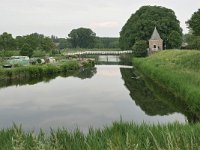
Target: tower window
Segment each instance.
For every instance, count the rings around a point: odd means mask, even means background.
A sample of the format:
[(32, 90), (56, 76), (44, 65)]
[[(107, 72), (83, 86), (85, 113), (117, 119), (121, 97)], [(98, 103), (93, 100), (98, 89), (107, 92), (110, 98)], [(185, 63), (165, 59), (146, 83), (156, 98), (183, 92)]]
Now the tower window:
[(154, 45), (154, 48), (156, 48), (156, 45)]

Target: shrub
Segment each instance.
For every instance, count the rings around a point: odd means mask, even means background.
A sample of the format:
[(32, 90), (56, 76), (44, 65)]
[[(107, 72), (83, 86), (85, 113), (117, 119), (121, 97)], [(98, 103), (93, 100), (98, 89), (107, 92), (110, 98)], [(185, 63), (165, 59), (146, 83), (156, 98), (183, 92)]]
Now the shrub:
[(139, 57), (143, 57), (147, 56), (147, 50), (148, 46), (146, 41), (142, 40), (138, 41), (136, 41), (136, 42), (133, 46), (132, 48), (134, 56)]
[(169, 35), (168, 37), (168, 41), (169, 45), (168, 47), (172, 49), (179, 48), (181, 47), (182, 41), (182, 36), (180, 35), (181, 34), (176, 31), (172, 31)]

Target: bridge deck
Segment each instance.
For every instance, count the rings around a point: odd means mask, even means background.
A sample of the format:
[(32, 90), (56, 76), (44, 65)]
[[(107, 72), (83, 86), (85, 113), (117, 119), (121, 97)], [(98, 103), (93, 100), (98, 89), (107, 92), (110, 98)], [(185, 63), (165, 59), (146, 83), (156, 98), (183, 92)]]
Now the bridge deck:
[(124, 51), (89, 51), (79, 52), (69, 53), (65, 54), (68, 56), (79, 55), (114, 55), (127, 54), (131, 54), (132, 52), (132, 50), (128, 50)]

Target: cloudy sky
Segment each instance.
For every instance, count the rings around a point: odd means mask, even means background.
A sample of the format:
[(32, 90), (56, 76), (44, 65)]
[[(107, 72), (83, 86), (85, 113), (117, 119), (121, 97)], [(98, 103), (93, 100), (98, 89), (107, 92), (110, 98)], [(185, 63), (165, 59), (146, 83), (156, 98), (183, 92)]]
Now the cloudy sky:
[(0, 16), (1, 20), (0, 25), (0, 34), (4, 32), (8, 32), (13, 34), (14, 36), (19, 35), (24, 35), (29, 34), (35, 32), (47, 35), (55, 35), (61, 37), (67, 37), (68, 34), (72, 29), (80, 27), (87, 27), (92, 29), (98, 36), (105, 37), (117, 37), (122, 27), (130, 16), (143, 5), (155, 5), (162, 6), (173, 9), (181, 23), (184, 33), (188, 32), (185, 22), (190, 18), (192, 14), (200, 8), (200, 0), (0, 0)]

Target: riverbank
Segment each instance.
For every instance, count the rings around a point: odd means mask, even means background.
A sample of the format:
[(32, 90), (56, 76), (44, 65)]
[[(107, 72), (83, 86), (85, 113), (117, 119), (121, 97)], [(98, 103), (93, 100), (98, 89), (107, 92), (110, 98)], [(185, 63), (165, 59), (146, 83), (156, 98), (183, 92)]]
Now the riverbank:
[(60, 73), (66, 73), (70, 72), (75, 71), (82, 68), (94, 67), (95, 63), (92, 61), (83, 61), (79, 62), (79, 61), (72, 60), (72, 61), (61, 62), (53, 64), (36, 65), (22, 66), (8, 69), (0, 68), (0, 80), (15, 80), (27, 78), (32, 78), (45, 76), (52, 75)]
[(172, 93), (177, 97), (185, 101), (189, 108), (191, 112), (200, 112), (200, 75), (199, 77), (200, 69), (200, 64), (199, 60), (200, 56), (200, 52), (198, 51), (184, 50), (185, 51), (177, 50), (166, 50), (168, 51), (163, 51), (146, 58), (134, 58), (133, 61), (135, 67), (146, 76), (154, 81), (164, 88), (167, 92), (168, 91)]
[(73, 149), (80, 150), (84, 149), (85, 150), (95, 149), (96, 150), (109, 149), (113, 150), (120, 149), (146, 149), (150, 150), (159, 149), (180, 149), (184, 150), (193, 149), (199, 149), (200, 147), (199, 139), (200, 131), (200, 124), (194, 124), (190, 125), (186, 124), (185, 125), (177, 123), (165, 125), (148, 125), (144, 124), (138, 125), (131, 123), (127, 123), (119, 122), (114, 124), (110, 127), (106, 127), (101, 130), (90, 129), (88, 134), (85, 134), (78, 130), (78, 129), (72, 132), (70, 132), (66, 129), (51, 130), (50, 134), (46, 134), (42, 131), (38, 134), (34, 134), (34, 131), (29, 132), (25, 132), (22, 128), (15, 125), (11, 128), (0, 130), (0, 148), (5, 150), (14, 149), (67, 149), (71, 150)]

